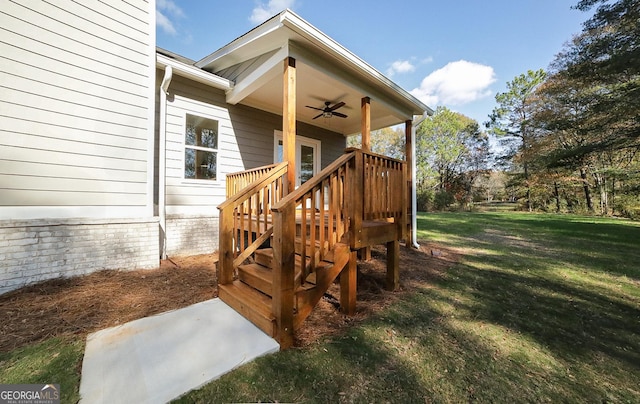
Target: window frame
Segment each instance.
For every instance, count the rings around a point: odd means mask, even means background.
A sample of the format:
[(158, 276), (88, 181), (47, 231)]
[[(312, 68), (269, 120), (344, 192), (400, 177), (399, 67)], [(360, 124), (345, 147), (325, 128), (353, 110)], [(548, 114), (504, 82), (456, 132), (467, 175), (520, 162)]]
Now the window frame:
[[(222, 181), (220, 178), (220, 131), (221, 123), (219, 119), (210, 115), (189, 111), (185, 111), (183, 116), (181, 165), (182, 167), (182, 183), (205, 185), (219, 185)], [(187, 120), (189, 116), (201, 119), (215, 121), (217, 124), (216, 144), (217, 148), (216, 149), (200, 146), (187, 144)], [(189, 178), (186, 177), (186, 153), (187, 149), (212, 153), (215, 153), (216, 159), (215, 179)]]

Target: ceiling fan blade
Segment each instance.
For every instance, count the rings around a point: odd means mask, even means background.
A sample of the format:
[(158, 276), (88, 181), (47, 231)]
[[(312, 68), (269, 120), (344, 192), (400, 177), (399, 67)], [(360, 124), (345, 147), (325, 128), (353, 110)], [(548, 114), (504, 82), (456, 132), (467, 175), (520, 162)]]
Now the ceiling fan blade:
[(333, 111), (332, 114), (332, 115), (337, 116), (343, 118), (347, 118), (348, 116), (344, 114), (337, 112)]
[(343, 102), (339, 102), (338, 104), (334, 105), (334, 106), (329, 108), (330, 111), (333, 111), (340, 108), (344, 106), (346, 104)]
[(324, 115), (322, 114), (324, 113), (322, 113), (318, 115), (313, 118), (314, 119), (316, 119)]
[(323, 111), (323, 109), (311, 106), (306, 105), (308, 106), (305, 107), (321, 111)]

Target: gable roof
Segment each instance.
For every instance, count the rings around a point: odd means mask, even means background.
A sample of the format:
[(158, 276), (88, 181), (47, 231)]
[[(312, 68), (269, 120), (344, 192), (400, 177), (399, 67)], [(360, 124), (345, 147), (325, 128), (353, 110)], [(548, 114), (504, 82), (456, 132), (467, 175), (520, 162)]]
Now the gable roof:
[[(297, 119), (348, 135), (360, 132), (360, 99), (366, 96), (371, 98), (372, 129), (377, 129), (410, 120), (416, 115), (433, 112), (430, 108), (363, 60), (290, 10), (287, 9), (197, 62), (194, 66), (233, 82), (233, 87), (227, 90), (227, 102), (233, 104), (240, 103), (278, 114), (282, 114), (282, 81), (283, 61), (288, 57), (296, 58), (297, 78)], [(312, 119), (318, 112), (305, 106), (323, 107), (325, 101), (347, 103), (340, 112), (347, 114), (349, 118)]]

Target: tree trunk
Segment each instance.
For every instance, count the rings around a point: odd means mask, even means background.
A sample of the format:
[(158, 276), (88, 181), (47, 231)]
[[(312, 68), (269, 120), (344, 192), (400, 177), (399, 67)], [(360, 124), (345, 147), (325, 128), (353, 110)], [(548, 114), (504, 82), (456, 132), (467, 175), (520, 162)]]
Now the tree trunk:
[(528, 164), (525, 162), (523, 166), (524, 168), (524, 172), (526, 191), (526, 198), (527, 210), (532, 213), (531, 194), (531, 193), (529, 181)]
[(554, 181), (554, 194), (556, 201), (556, 213), (560, 213), (561, 210), (560, 197), (559, 189), (557, 181)]
[(600, 194), (600, 205), (601, 215), (608, 215), (608, 195), (606, 187), (606, 177), (600, 174), (594, 174), (594, 178), (595, 182)]
[(583, 167), (580, 168), (580, 174), (582, 181), (587, 207), (590, 213), (594, 211), (593, 206), (593, 204), (591, 196), (589, 184), (588, 182), (586, 169)]

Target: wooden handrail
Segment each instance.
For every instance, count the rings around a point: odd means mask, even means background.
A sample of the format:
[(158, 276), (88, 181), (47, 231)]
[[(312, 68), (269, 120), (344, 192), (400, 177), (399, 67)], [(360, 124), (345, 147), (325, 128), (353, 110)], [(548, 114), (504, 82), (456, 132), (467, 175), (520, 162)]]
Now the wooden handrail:
[(276, 336), (279, 341), (291, 341), (293, 334), (293, 310), (294, 290), (305, 283), (309, 275), (316, 270), (316, 266), (327, 257), (336, 244), (341, 241), (348, 228), (348, 196), (356, 192), (347, 188), (351, 182), (347, 178), (351, 172), (348, 168), (358, 155), (355, 151), (339, 158), (315, 176), (272, 206), (274, 231), (274, 239), (272, 244), (274, 257), (273, 266), (272, 310), (277, 320), (276, 329)]
[(219, 284), (227, 284), (233, 281), (235, 267), (254, 253), (273, 233), (273, 223), (271, 206), (276, 203), (282, 198), (284, 191), (283, 181), (287, 171), (288, 163), (281, 163), (274, 166), (264, 175), (246, 186), (239, 192), (229, 198), (217, 207), (220, 211), (219, 218), (219, 280)]
[(274, 179), (282, 175), (286, 172), (288, 166), (286, 162), (284, 162), (273, 166), (269, 174), (262, 177), (249, 184), (239, 191), (230, 197), (217, 207), (220, 210), (227, 208), (227, 206), (235, 204), (239, 201), (244, 199), (247, 195), (251, 194), (254, 190), (262, 187), (266, 184), (270, 182)]
[(351, 152), (343, 155), (326, 167), (318, 174), (284, 197), (276, 204), (272, 208), (273, 211), (277, 211), (286, 205), (290, 203), (306, 193), (318, 184), (319, 182), (324, 180), (339, 167), (343, 165), (355, 156), (355, 152)]
[(277, 162), (276, 164), (272, 164), (254, 168), (247, 170), (226, 174), (226, 199), (236, 194), (242, 189), (259, 178), (266, 174), (272, 169), (278, 165)]
[[(284, 188), (288, 167), (287, 163), (253, 169), (250, 174), (240, 173), (241, 182), (257, 173), (262, 175), (220, 204), (219, 261), (219, 284), (233, 283), (235, 269), (269, 239), (273, 248), (271, 312), (275, 319), (275, 338), (286, 345), (292, 341), (294, 322), (294, 301), (298, 287), (314, 283), (326, 275), (326, 261), (332, 262), (337, 251), (362, 248), (374, 239), (370, 230), (363, 231), (363, 222), (373, 220), (391, 222), (399, 227), (393, 236), (406, 234), (407, 200), (406, 165), (403, 161), (360, 150), (350, 150), (287, 196)], [(317, 270), (315, 277), (309, 276)]]

